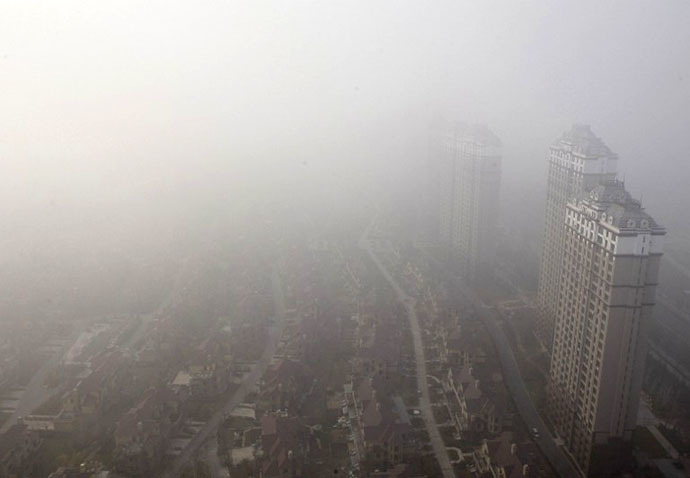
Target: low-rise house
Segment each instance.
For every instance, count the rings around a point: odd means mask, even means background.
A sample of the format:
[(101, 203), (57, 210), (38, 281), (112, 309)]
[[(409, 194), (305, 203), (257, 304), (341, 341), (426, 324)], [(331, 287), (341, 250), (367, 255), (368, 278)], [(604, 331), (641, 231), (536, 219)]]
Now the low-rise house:
[(327, 423), (331, 424), (336, 422), (342, 415), (342, 411), (346, 398), (344, 392), (331, 389), (327, 389), (326, 394), (326, 416), (325, 416)]
[(299, 478), (306, 477), (306, 460), (310, 442), (309, 429), (303, 425), (297, 417), (289, 417), (283, 414), (268, 414), (262, 417), (261, 448), (261, 457), (258, 464), (260, 478)]
[(87, 462), (80, 465), (81, 466), (67, 467), (60, 467), (49, 475), (48, 478), (108, 478), (113, 475), (108, 470), (103, 470), (102, 464), (98, 462)]
[(22, 423), (26, 425), (27, 429), (33, 432), (51, 433), (56, 431), (56, 423), (59, 419), (59, 417), (51, 415), (29, 415), (22, 418)]
[(518, 444), (514, 442), (512, 433), (504, 432), (498, 438), (491, 440), (484, 440), (481, 446), (473, 451), (473, 460), (476, 470), (477, 476), (499, 478), (528, 478), (534, 475), (530, 472), (536, 456), (533, 444)]
[(62, 397), (62, 409), (53, 422), (55, 430), (73, 433), (76, 438), (83, 443), (88, 443), (99, 433), (103, 431), (105, 423), (101, 418), (111, 410), (115, 408), (125, 400), (130, 386), (133, 380), (129, 365), (131, 360), (115, 347), (107, 349), (93, 358), (85, 375), (77, 381), (76, 385)]
[(124, 385), (129, 379), (124, 355), (117, 349), (111, 348), (96, 356), (91, 362), (89, 374), (80, 380), (71, 392), (67, 395), (63, 405), (64, 410), (72, 413), (76, 416), (92, 417), (95, 421), (112, 406), (118, 403), (121, 398), (121, 392)]
[(116, 470), (131, 476), (152, 476), (162, 460), (167, 443), (171, 437), (181, 426), (183, 421), (182, 404), (179, 396), (169, 389), (161, 387), (157, 389), (150, 389), (139, 403), (124, 414), (117, 423), (114, 434), (115, 442), (115, 462)]
[(449, 331), (445, 331), (442, 335), (442, 344), (440, 348), (440, 352), (441, 360), (450, 366), (458, 368), (468, 364), (473, 365), (482, 364), (486, 362), (485, 337), (483, 331), (479, 328), (478, 324), (470, 323), (470, 325), (466, 324), (456, 324), (452, 325)]
[(482, 437), (496, 435), (502, 431), (509, 420), (508, 407), (508, 401), (502, 386), (502, 380), (500, 374), (496, 372), (488, 379), (483, 382), (479, 379), (480, 375), (488, 376), (488, 374), (480, 374), (471, 364), (466, 364), (456, 372), (451, 368), (448, 372), (444, 385), (447, 391), (448, 408), (453, 422), (458, 433), (462, 434), (465, 439), (474, 440)]
[(354, 347), (356, 343), (358, 322), (358, 316), (353, 316), (350, 318), (341, 318), (338, 322), (339, 334), (339, 338), (348, 348)]
[(364, 376), (380, 376), (387, 378), (399, 370), (401, 355), (401, 349), (400, 345), (402, 341), (400, 328), (382, 324), (377, 324), (366, 334), (366, 329), (362, 328), (365, 333), (359, 340), (359, 346), (356, 359), (356, 372)]
[(26, 426), (22, 424), (16, 424), (10, 428), (0, 436), (0, 478), (10, 478), (28, 475), (27, 471), (31, 469), (32, 459), (40, 446), (42, 441), (38, 434), (28, 430)]
[(385, 470), (392, 466), (403, 463), (415, 446), (411, 423), (401, 399), (390, 399), (390, 394), (386, 387), (386, 381), (380, 376), (363, 378), (356, 386), (346, 385), (346, 401), (351, 427), (355, 436), (354, 446), (365, 460), (371, 469), (378, 469)]
[(180, 370), (170, 384), (170, 387), (174, 390), (187, 393), (192, 397), (196, 399), (211, 399), (223, 393), (227, 390), (229, 382), (229, 371), (223, 368), (219, 369), (213, 364), (203, 365), (191, 366), (184, 370)]
[(301, 398), (309, 391), (312, 381), (304, 366), (300, 363), (287, 359), (281, 359), (270, 366), (264, 375), (257, 403), (258, 408), (265, 411), (271, 411), (286, 410), (293, 415), (297, 414)]
[(378, 401), (370, 403), (361, 418), (363, 439), (367, 461), (375, 468), (385, 469), (403, 462), (412, 440), (412, 428), (409, 422), (403, 420), (387, 406)]

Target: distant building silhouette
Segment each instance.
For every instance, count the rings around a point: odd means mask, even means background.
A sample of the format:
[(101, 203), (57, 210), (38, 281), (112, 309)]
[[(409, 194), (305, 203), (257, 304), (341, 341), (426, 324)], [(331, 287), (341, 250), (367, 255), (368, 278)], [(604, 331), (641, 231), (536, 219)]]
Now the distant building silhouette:
[(432, 155), (438, 155), (430, 163), (433, 167), (433, 193), (438, 202), (438, 241), (447, 251), (451, 260), (458, 266), (461, 273), (469, 279), (473, 279), (477, 273), (487, 269), (494, 257), (498, 221), (501, 168), (501, 143), (497, 136), (485, 126), (457, 123), (453, 125), (443, 125), (433, 133), (430, 149)]

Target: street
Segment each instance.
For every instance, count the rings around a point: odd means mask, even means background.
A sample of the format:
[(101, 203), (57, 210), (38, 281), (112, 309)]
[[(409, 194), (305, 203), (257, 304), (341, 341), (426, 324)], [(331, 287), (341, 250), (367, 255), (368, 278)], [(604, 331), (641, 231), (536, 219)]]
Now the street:
[(551, 465), (558, 476), (565, 478), (575, 478), (583, 475), (568, 458), (562, 448), (558, 446), (538, 412), (530, 396), (522, 377), (511, 346), (505, 334), (496, 321), (497, 311), (492, 307), (486, 306), (477, 295), (456, 276), (451, 273), (430, 255), (426, 254), (432, 264), (439, 268), (456, 290), (463, 294), (474, 306), (479, 318), (485, 325), (493, 341), (500, 360), (505, 382), (519, 413), (528, 429), (535, 428), (540, 431), (540, 437), (534, 440)]
[(367, 238), (369, 230), (374, 223), (375, 218), (360, 239), (360, 247), (365, 250), (394, 290), (399, 300), (406, 308), (412, 335), (415, 353), (417, 386), (421, 393), (419, 405), (435, 455), (439, 463), (444, 478), (454, 478), (455, 474), (434, 416), (428, 389), (426, 364), (424, 354), (424, 350), (419, 323), (415, 309), (416, 302), (403, 291), (373, 251), (370, 242)]
[(535, 428), (540, 431), (540, 438), (533, 438), (558, 475), (565, 478), (574, 478), (582, 475), (568, 458), (562, 448), (558, 447), (534, 405), (522, 378), (510, 344), (502, 329), (498, 325), (495, 318), (496, 310), (481, 304), (477, 309), (478, 316), (486, 326), (493, 340), (500, 359), (506, 383), (520, 415), (529, 429)]

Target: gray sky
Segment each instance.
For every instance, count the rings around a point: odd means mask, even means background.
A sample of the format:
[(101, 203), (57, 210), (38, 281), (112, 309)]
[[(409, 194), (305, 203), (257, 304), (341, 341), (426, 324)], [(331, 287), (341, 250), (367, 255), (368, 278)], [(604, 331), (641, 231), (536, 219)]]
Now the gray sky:
[(149, 191), (197, 180), (199, 185), (219, 177), (241, 196), (241, 187), (267, 187), (292, 174), (337, 181), (423, 162), (427, 121), (439, 112), (448, 118), (487, 122), (504, 140), (504, 175), (508, 181), (514, 175), (532, 184), (542, 181), (547, 144), (574, 122), (587, 122), (621, 157), (628, 184), (667, 223), (689, 224), (687, 186), (690, 182), (690, 2), (684, 1), (442, 1), (245, 2), (101, 1), (20, 2), (0, 0), (0, 161), (4, 173), (0, 179), (0, 197), (3, 213), (43, 206), (46, 201), (85, 205), (131, 196), (145, 198)]

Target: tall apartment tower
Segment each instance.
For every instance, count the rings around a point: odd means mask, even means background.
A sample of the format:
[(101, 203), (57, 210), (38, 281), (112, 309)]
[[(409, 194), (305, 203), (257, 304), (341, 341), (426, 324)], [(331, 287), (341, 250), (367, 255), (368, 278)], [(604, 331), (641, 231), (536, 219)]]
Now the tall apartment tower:
[[(604, 456), (612, 457), (609, 450), (629, 440), (635, 427), (647, 348), (647, 335), (654, 301), (665, 230), (643, 210), (639, 201), (632, 199), (621, 181), (607, 180), (586, 192), (582, 192), (568, 200), (562, 218), (559, 250), (562, 255), (556, 287), (554, 291), (556, 315), (550, 373), (549, 396), (549, 412), (555, 427), (584, 472), (596, 474)], [(570, 152), (556, 152), (570, 159)], [(586, 170), (587, 162), (581, 160), (580, 167)]]
[(433, 243), (439, 243), (442, 189), (445, 185), (442, 177), (444, 165), (444, 139), (448, 124), (445, 120), (438, 118), (429, 124), (428, 146), (426, 166), (426, 174), (424, 178), (424, 193), (423, 191), (420, 225), (422, 232), (421, 236)]
[(439, 242), (449, 250), (451, 259), (466, 278), (473, 280), (479, 272), (486, 270), (491, 263), (494, 256), (497, 232), (501, 169), (501, 143), (497, 136), (485, 126), (457, 123), (438, 136), (440, 160), (439, 213)]
[(559, 276), (565, 235), (564, 224), (566, 205), (569, 199), (590, 190), (602, 181), (610, 180), (616, 178), (617, 155), (608, 148), (601, 139), (595, 136), (588, 125), (574, 125), (571, 129), (563, 134), (550, 148), (548, 166), (547, 193), (544, 230), (537, 302), (539, 310), (539, 321), (537, 332), (544, 344), (548, 347), (552, 345), (555, 316), (556, 318), (559, 290)]

